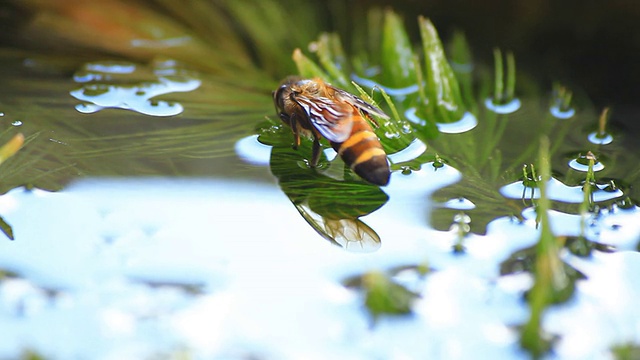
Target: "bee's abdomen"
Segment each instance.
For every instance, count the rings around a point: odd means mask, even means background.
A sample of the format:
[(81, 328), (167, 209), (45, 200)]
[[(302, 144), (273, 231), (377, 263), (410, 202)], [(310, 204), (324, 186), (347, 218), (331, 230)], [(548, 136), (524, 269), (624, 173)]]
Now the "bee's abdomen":
[(352, 131), (350, 137), (345, 141), (341, 143), (332, 143), (333, 148), (339, 153), (345, 163), (358, 175), (367, 181), (380, 186), (387, 185), (389, 181), (390, 171), (386, 155), (377, 137), (368, 124), (362, 117), (355, 116)]

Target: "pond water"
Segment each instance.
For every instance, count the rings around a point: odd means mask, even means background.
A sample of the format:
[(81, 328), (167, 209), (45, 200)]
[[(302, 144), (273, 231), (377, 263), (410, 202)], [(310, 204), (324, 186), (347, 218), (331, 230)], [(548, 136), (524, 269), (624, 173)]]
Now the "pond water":
[[(260, 42), (255, 58), (290, 59), (290, 54), (270, 54), (270, 42), (251, 26), (250, 11), (268, 11), (265, 22), (287, 16), (279, 6), (250, 10), (231, 4), (202, 7), (193, 3), (183, 13), (170, 2), (138, 7), (113, 0), (106, 8), (115, 13), (106, 30), (117, 39), (138, 38), (131, 47), (86, 39), (66, 26), (77, 10), (94, 17), (103, 10), (98, 0), (64, 6), (30, 4), (35, 20), (21, 32), (43, 36), (42, 29), (58, 34), (74, 48), (89, 40), (93, 47), (72, 55), (49, 48), (32, 49), (13, 44), (0, 47), (0, 146), (19, 133), (25, 136), (21, 150), (2, 157), (0, 210), (7, 238), (0, 241), (0, 358), (103, 359), (182, 358), (349, 359), (528, 359), (532, 355), (521, 347), (521, 328), (532, 318), (531, 289), (539, 280), (534, 263), (545, 256), (537, 252), (546, 229), (540, 214), (541, 201), (550, 200), (549, 225), (560, 246), (551, 258), (560, 260), (573, 287), (569, 297), (546, 305), (540, 325), (553, 339), (547, 358), (575, 359), (616, 357), (615, 346), (636, 349), (640, 343), (640, 279), (640, 208), (636, 205), (640, 155), (631, 135), (610, 126), (606, 132), (597, 129), (600, 110), (578, 95), (567, 108), (552, 90), (531, 91), (532, 84), (523, 85), (522, 94), (498, 105), (491, 97), (486, 72), (478, 67), (476, 85), (467, 88), (459, 71), (462, 98), (475, 93), (459, 121), (433, 123), (410, 100), (424, 89), (417, 85), (384, 87), (406, 121), (382, 123), (377, 131), (393, 165), (390, 183), (383, 188), (368, 184), (349, 171), (336, 152), (325, 145), (317, 170), (308, 165), (312, 143), (306, 139), (294, 151), (292, 131), (278, 122), (270, 92), (278, 86), (276, 77), (251, 68), (232, 43), (208, 47), (189, 39), (218, 30), (220, 39), (239, 30), (237, 24), (224, 32), (223, 14), (239, 21), (250, 40)], [(407, 311), (378, 310), (368, 301), (380, 278), (392, 303), (403, 294), (411, 294)], [(551, 178), (540, 186), (539, 136), (551, 139)], [(140, 40), (146, 33), (126, 19), (135, 10), (165, 41)], [(369, 67), (350, 77), (367, 90), (383, 80)], [(221, 61), (209, 64), (200, 58), (203, 53)], [(173, 51), (188, 42), (188, 51)], [(388, 113), (395, 111), (378, 99)]]

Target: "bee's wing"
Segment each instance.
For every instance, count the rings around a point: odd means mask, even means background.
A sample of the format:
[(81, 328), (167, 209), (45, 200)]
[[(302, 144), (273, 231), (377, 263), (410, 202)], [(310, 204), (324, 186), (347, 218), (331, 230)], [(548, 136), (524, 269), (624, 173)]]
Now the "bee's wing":
[(313, 98), (298, 94), (294, 99), (305, 111), (311, 123), (320, 133), (324, 137), (331, 142), (341, 143), (347, 140), (351, 134), (353, 124), (352, 115), (354, 110), (350, 103), (342, 102), (338, 102), (325, 97), (313, 97)]
[(359, 97), (352, 94), (341, 89), (333, 87), (334, 86), (326, 85), (329, 87), (335, 92), (335, 96), (346, 102), (367, 113), (375, 115), (384, 119), (389, 119), (389, 116), (377, 107), (365, 101)]

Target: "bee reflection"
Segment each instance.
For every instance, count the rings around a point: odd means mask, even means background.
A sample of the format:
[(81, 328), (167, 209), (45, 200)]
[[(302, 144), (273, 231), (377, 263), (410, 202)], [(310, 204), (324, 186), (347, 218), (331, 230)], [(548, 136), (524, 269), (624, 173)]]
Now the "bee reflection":
[(280, 187), (289, 198), (306, 222), (324, 238), (334, 244), (342, 247), (349, 251), (360, 252), (369, 252), (377, 250), (381, 245), (380, 237), (372, 228), (363, 222), (359, 218), (375, 211), (387, 202), (388, 196), (377, 186), (364, 182), (358, 178), (346, 178), (342, 180), (337, 180), (322, 174), (317, 169), (304, 165), (305, 153), (310, 152), (309, 146), (303, 143), (302, 147), (296, 150), (292, 149), (289, 142), (278, 145), (274, 144), (271, 152), (270, 165), (271, 171), (279, 180)]

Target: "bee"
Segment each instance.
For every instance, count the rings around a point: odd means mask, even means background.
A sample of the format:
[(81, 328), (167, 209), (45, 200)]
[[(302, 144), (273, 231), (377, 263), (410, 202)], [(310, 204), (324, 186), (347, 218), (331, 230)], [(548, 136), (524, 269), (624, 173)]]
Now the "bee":
[(300, 145), (300, 134), (313, 137), (312, 157), (310, 164), (313, 168), (317, 165), (320, 155), (320, 138), (325, 137), (347, 165), (359, 176), (370, 183), (380, 186), (388, 185), (390, 175), (390, 169), (386, 154), (378, 138), (364, 117), (375, 123), (370, 114), (374, 114), (384, 119), (390, 118), (381, 110), (358, 97), (324, 82), (321, 78), (305, 79), (297, 77), (287, 77), (273, 94), (276, 111), (282, 121), (292, 129), (294, 136), (294, 149)]

